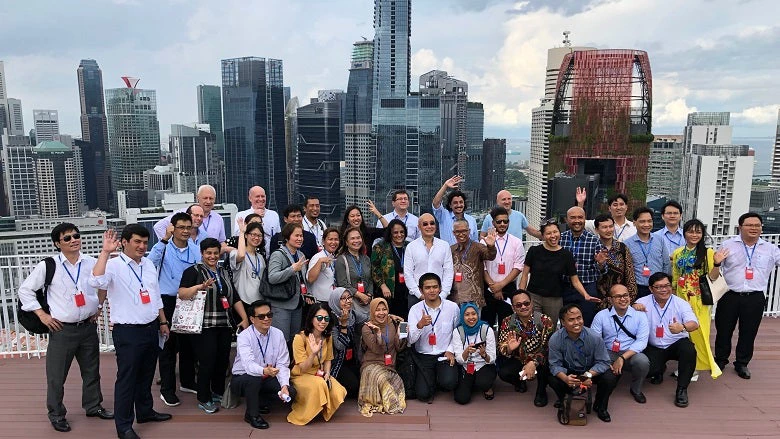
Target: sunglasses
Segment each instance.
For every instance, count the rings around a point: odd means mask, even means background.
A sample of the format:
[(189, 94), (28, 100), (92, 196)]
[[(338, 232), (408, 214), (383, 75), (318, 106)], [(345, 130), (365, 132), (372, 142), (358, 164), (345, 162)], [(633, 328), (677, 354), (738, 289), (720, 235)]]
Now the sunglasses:
[(273, 316), (273, 312), (269, 312), (264, 314), (263, 313), (255, 315), (254, 317), (260, 320), (271, 319)]
[(508, 219), (504, 220), (503, 219), (501, 220), (495, 220), (494, 222), (497, 224), (508, 224), (509, 222), (509, 220)]
[(437, 223), (433, 222), (422, 222), (421, 225), (423, 227), (429, 226), (433, 226)]
[(80, 233), (73, 233), (75, 234), (66, 235), (62, 236), (61, 240), (64, 242), (70, 242), (72, 238), (77, 240), (81, 238), (81, 237)]
[(557, 218), (547, 218), (542, 224), (542, 225), (557, 224), (558, 224), (558, 222)]
[(319, 322), (326, 321), (324, 322), (328, 322), (330, 321), (330, 317), (328, 316), (316, 315), (314, 318)]
[(523, 301), (525, 302), (520, 302), (513, 304), (513, 307), (516, 308), (520, 309), (525, 307), (529, 307), (531, 305), (531, 301)]

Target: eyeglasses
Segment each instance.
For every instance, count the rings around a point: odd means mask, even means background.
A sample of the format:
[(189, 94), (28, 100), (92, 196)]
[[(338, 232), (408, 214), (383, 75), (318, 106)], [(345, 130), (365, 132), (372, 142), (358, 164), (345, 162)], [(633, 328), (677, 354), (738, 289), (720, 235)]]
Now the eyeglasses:
[(193, 227), (191, 225), (189, 226), (175, 226), (175, 229), (178, 230), (184, 231), (185, 230), (189, 230)]
[(611, 298), (615, 300), (618, 300), (627, 299), (631, 296), (628, 294), (621, 294), (617, 295), (612, 295)]
[(256, 239), (262, 238), (263, 235), (258, 233), (251, 233), (247, 235), (252, 238), (258, 238)]
[(512, 305), (515, 308), (520, 309), (531, 306), (531, 301), (525, 301), (523, 302), (519, 302)]
[(497, 224), (508, 224), (509, 222), (509, 220), (508, 219), (504, 220), (503, 219), (501, 220), (495, 220), (494, 222)]
[(271, 319), (273, 316), (273, 312), (269, 312), (264, 314), (263, 313), (255, 315), (254, 317), (260, 320)]
[(81, 237), (80, 233), (73, 233), (75, 234), (66, 235), (62, 236), (61, 240), (64, 242), (70, 242), (72, 238), (77, 240), (81, 238)]
[(460, 235), (464, 234), (468, 234), (470, 231), (470, 229), (467, 229), (463, 230), (453, 230), (453, 234)]
[(744, 224), (740, 227), (757, 228), (761, 228), (762, 226), (762, 224), (760, 223), (756, 224)]
[(407, 233), (403, 230), (395, 230), (390, 233), (393, 235), (404, 235)]
[(341, 297), (340, 300), (345, 301), (353, 301), (353, 297), (352, 296), (348, 296), (346, 297)]
[(422, 222), (421, 225), (423, 227), (430, 226), (434, 226), (436, 223), (432, 221), (433, 222)]
[(324, 322), (328, 322), (330, 321), (330, 317), (329, 316), (317, 315), (314, 318), (319, 322), (326, 321)]
[(652, 289), (659, 290), (671, 289), (671, 284), (667, 284), (669, 283), (665, 284), (651, 286)]

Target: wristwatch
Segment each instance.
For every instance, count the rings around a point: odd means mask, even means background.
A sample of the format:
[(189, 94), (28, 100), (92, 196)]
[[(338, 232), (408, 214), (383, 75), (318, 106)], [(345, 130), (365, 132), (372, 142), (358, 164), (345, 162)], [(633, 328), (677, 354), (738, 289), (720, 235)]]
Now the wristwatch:
[(169, 322), (165, 321), (160, 321), (159, 324), (161, 326), (163, 325), (168, 326), (170, 325)]
[(590, 371), (586, 371), (583, 375), (588, 379), (592, 379), (593, 376), (591, 372)]

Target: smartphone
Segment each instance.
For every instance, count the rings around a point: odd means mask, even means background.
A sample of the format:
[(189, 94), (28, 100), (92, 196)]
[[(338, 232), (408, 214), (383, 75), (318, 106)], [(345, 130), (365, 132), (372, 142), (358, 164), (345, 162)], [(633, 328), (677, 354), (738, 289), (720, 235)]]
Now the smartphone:
[(316, 297), (310, 294), (304, 294), (302, 295), (304, 299), (309, 299), (314, 302), (312, 303), (317, 303), (318, 301)]
[(405, 322), (400, 322), (400, 324), (399, 328), (401, 333), (404, 334), (408, 334), (408, 322), (403, 321)]
[(484, 341), (480, 341), (482, 342), (475, 343), (473, 347), (476, 349), (480, 349), (482, 346), (486, 345), (486, 342)]

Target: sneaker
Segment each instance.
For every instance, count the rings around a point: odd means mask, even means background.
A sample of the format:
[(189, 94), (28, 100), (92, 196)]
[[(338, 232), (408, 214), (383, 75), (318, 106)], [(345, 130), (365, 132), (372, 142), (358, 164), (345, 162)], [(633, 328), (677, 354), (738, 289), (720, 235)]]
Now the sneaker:
[(180, 401), (178, 397), (173, 393), (168, 393), (170, 394), (160, 394), (160, 398), (164, 403), (166, 405), (170, 407), (174, 407), (180, 405)]
[(215, 393), (212, 393), (212, 402), (216, 405), (220, 405), (222, 401), (222, 396)]
[(695, 371), (692, 376), (691, 381), (691, 382), (695, 382), (698, 381), (699, 377), (699, 375), (698, 371)]
[(179, 390), (186, 393), (197, 394), (197, 391), (187, 387), (181, 386), (180, 385)]
[(198, 408), (204, 411), (205, 413), (212, 414), (218, 411), (219, 409), (212, 401), (208, 401), (210, 402), (202, 403), (202, 402), (198, 404)]

